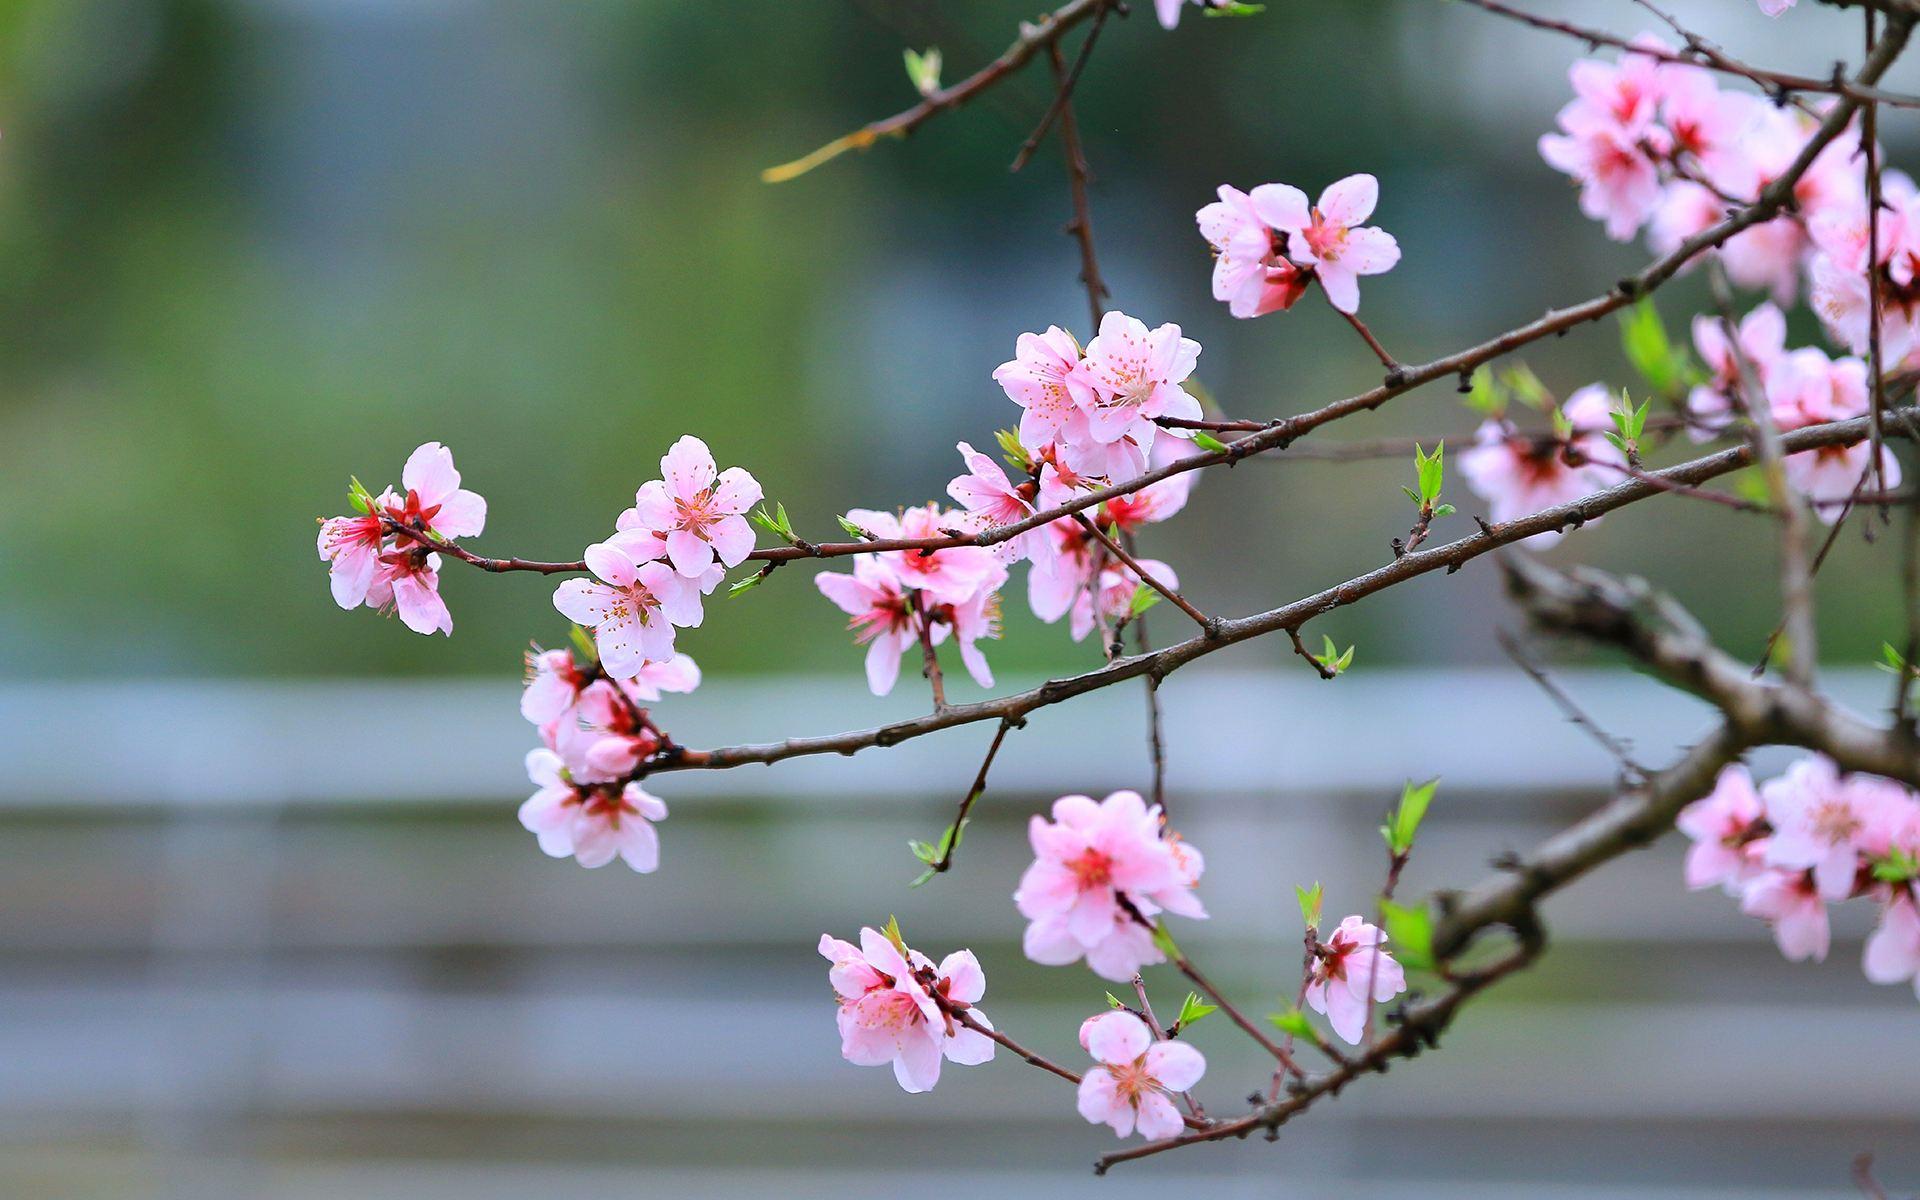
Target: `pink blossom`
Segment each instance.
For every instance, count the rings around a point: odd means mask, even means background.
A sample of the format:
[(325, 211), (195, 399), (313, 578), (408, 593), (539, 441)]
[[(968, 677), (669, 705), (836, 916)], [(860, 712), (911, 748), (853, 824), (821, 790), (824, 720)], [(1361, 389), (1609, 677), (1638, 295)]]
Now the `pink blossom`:
[[(1618, 482), (1621, 474), (1609, 467), (1624, 462), (1622, 454), (1603, 434), (1613, 427), (1609, 413), (1612, 398), (1603, 384), (1593, 384), (1574, 392), (1562, 409), (1573, 431), (1568, 440), (1523, 434), (1504, 420), (1487, 420), (1476, 433), (1476, 444), (1460, 456), (1460, 468), (1470, 488), (1488, 502), (1492, 521), (1506, 522), (1575, 500)], [(1526, 544), (1543, 548), (1560, 539), (1560, 531), (1547, 531), (1525, 539)]]
[(866, 675), (873, 695), (887, 696), (897, 680), (901, 657), (918, 643), (917, 616), (907, 593), (892, 567), (877, 555), (855, 555), (852, 574), (825, 570), (815, 575), (816, 586), (833, 603), (851, 616), (848, 627), (854, 634), (856, 644), (867, 644)]
[(660, 739), (652, 727), (641, 719), (635, 706), (609, 680), (598, 680), (583, 688), (568, 715), (555, 729), (555, 747), (574, 779), (584, 783), (607, 782), (630, 775), (636, 766), (659, 749)]
[(333, 597), (340, 608), (353, 609), (364, 603), (377, 573), (385, 532), (380, 516), (376, 513), (333, 517), (322, 522), (318, 537), (318, 557), (330, 564), (330, 584)]
[(1350, 1044), (1358, 1045), (1363, 1036), (1369, 1006), (1368, 991), (1375, 1002), (1384, 1002), (1406, 990), (1404, 970), (1383, 947), (1388, 935), (1355, 914), (1344, 918), (1317, 954), (1304, 998), (1311, 1008), (1327, 1016), (1335, 1033)]
[(450, 612), (439, 593), (439, 555), (418, 548), (410, 550), (393, 550), (381, 554), (366, 595), (366, 604), (380, 610), (396, 609), (403, 624), (415, 632), (429, 635), (438, 632), (450, 635), (452, 627)]
[(1036, 859), (1024, 874), (1013, 899), (1030, 924), (1024, 938), (1027, 957), (1047, 965), (1063, 965), (1085, 956), (1096, 971), (1109, 979), (1126, 979), (1144, 963), (1163, 961), (1149, 934), (1143, 938), (1123, 932), (1129, 926), (1147, 932), (1134, 915), (1147, 919), (1162, 911), (1203, 919), (1207, 913), (1192, 890), (1205, 866), (1200, 854), (1171, 836), (1162, 836), (1161, 808), (1147, 806), (1138, 793), (1120, 790), (1098, 803), (1083, 795), (1066, 796), (1054, 803), (1052, 821), (1035, 815), (1028, 831)]
[[(1670, 83), (1677, 82), (1679, 75), (1653, 55), (1628, 52), (1616, 64), (1596, 59), (1579, 59), (1569, 67), (1569, 80), (1577, 96), (1559, 115), (1563, 127), (1608, 124), (1636, 137), (1653, 125), (1659, 105), (1667, 96)], [(1636, 40), (1650, 49), (1663, 49), (1661, 42), (1645, 35)]]
[[(1146, 585), (1130, 567), (1116, 561), (1105, 564), (1100, 571), (1097, 587), (1081, 587), (1074, 598), (1069, 629), (1074, 641), (1082, 641), (1097, 623), (1104, 630), (1128, 614), (1137, 589)], [(1179, 586), (1178, 576), (1169, 565), (1156, 559), (1138, 558), (1140, 565), (1160, 583), (1177, 590)]]
[(963, 604), (944, 606), (933, 611), (933, 615), (952, 629), (964, 665), (975, 682), (983, 688), (991, 687), (994, 681), (991, 670), (978, 644), (981, 640), (997, 640), (1001, 634), (1001, 600), (998, 590), (982, 588)]
[(1565, 133), (1542, 135), (1537, 146), (1546, 162), (1581, 185), (1580, 208), (1591, 219), (1604, 221), (1609, 236), (1618, 241), (1628, 241), (1653, 215), (1663, 196), (1659, 171), (1633, 132), (1611, 122), (1585, 119), (1570, 120), (1565, 109), (1559, 118)]
[(1108, 311), (1102, 319), (1098, 335), (1089, 342), (1076, 372), (1092, 393), (1080, 402), (1088, 420), (1088, 433), (1093, 441), (1106, 446), (1130, 438), (1142, 447), (1150, 445), (1157, 431), (1151, 420), (1162, 416), (1198, 418), (1202, 412), (1198, 402), (1180, 386), (1193, 372), (1201, 347), (1197, 341), (1182, 337), (1179, 325), (1163, 324), (1151, 330), (1141, 321), (1117, 311)]
[(1762, 118), (1765, 103), (1748, 94), (1720, 91), (1711, 72), (1701, 67), (1666, 64), (1659, 69), (1662, 123), (1671, 139), (1673, 154), (1688, 156), (1711, 185), (1725, 195), (1750, 196), (1758, 186), (1758, 169), (1745, 147), (1749, 130)]
[(438, 442), (428, 442), (416, 448), (403, 467), (402, 484), (405, 490), (400, 511), (388, 513), (404, 525), (448, 539), (477, 536), (484, 530), (487, 502), (477, 493), (460, 487), (461, 476), (454, 466), (452, 452)]
[(1073, 609), (1076, 600), (1093, 581), (1104, 549), (1078, 522), (1063, 518), (1042, 527), (1046, 550), (1034, 555), (1028, 578), (1029, 605), (1035, 616), (1044, 622), (1053, 623)]
[(664, 480), (650, 480), (638, 489), (634, 507), (635, 527), (656, 533), (664, 540), (665, 554), (682, 577), (700, 579), (717, 559), (727, 568), (737, 566), (752, 551), (755, 538), (745, 515), (762, 497), (762, 488), (749, 472), (735, 466), (720, 473), (706, 443), (690, 435), (679, 438), (660, 461)]
[(1283, 183), (1262, 185), (1248, 194), (1257, 214), (1273, 229), (1287, 233), (1289, 254), (1294, 263), (1311, 268), (1335, 308), (1349, 314), (1357, 311), (1359, 300), (1358, 277), (1383, 274), (1399, 262), (1400, 250), (1393, 236), (1376, 227), (1361, 226), (1372, 213), (1378, 199), (1378, 182), (1371, 174), (1356, 174), (1334, 182), (1322, 192), (1318, 204), (1310, 207), (1303, 191)]
[(1797, 0), (1758, 0), (1758, 7), (1763, 14), (1771, 18), (1777, 17), (1794, 6)]
[(1251, 318), (1292, 307), (1312, 279), (1283, 254), (1277, 232), (1262, 219), (1248, 194), (1225, 184), (1218, 188), (1219, 199), (1202, 207), (1195, 215), (1200, 232), (1217, 255), (1211, 281), (1213, 298), (1228, 303), (1231, 314), (1238, 318)]
[(1748, 914), (1770, 922), (1778, 948), (1789, 961), (1823, 961), (1829, 949), (1830, 931), (1825, 901), (1807, 871), (1766, 870), (1745, 885), (1741, 907)]
[(575, 784), (556, 753), (538, 748), (527, 755), (528, 774), (539, 790), (519, 808), (519, 821), (529, 831), (535, 833), (542, 851), (553, 857), (574, 857), (582, 867), (598, 868), (619, 857), (638, 873), (649, 873), (657, 869), (659, 858), (658, 836), (651, 823), (666, 819), (666, 804), (645, 791), (636, 781), (617, 788), (610, 785), (582, 787)]
[(1091, 386), (1080, 377), (1081, 349), (1070, 333), (1057, 326), (1051, 326), (1044, 334), (1022, 333), (1016, 341), (1016, 356), (996, 369), (992, 375), (1009, 397), (1024, 410), (1017, 434), (1022, 446), (1036, 455), (1064, 437), (1086, 438), (1086, 417), (1081, 405), (1092, 400)]
[(1911, 884), (1904, 884), (1891, 891), (1882, 907), (1879, 924), (1866, 943), (1863, 956), (1863, 972), (1871, 982), (1882, 984), (1912, 981), (1916, 995), (1920, 994), (1920, 901)]
[[(1051, 464), (1042, 465), (1043, 481), (1024, 480), (1016, 486), (999, 464), (964, 441), (957, 445), (969, 473), (954, 478), (947, 486), (947, 493), (975, 518), (975, 527), (983, 531), (1017, 524), (1036, 513), (1036, 499), (1045, 502), (1043, 496), (1048, 490), (1044, 476), (1058, 477)], [(1005, 561), (1015, 561), (1029, 557), (1036, 544), (1045, 540), (1035, 528), (996, 544), (995, 553)]]
[(986, 1035), (959, 1022), (952, 1013), (964, 1013), (987, 1030), (994, 1027), (977, 1005), (986, 987), (984, 973), (970, 950), (951, 953), (938, 964), (873, 928), (861, 928), (859, 946), (823, 934), (817, 949), (832, 965), (828, 975), (838, 999), (837, 1021), (845, 1060), (860, 1066), (891, 1064), (900, 1087), (911, 1094), (931, 1090), (938, 1081), (943, 1058), (961, 1065), (977, 1065), (992, 1059), (996, 1045)]
[(581, 689), (592, 676), (575, 661), (572, 651), (566, 649), (540, 651), (536, 648), (526, 654), (525, 685), (520, 704), (522, 715), (535, 726), (544, 726), (558, 719), (573, 706)]
[[(1199, 473), (1186, 470), (1133, 492), (1109, 499), (1101, 505), (1095, 523), (1103, 528), (1116, 525), (1124, 532), (1135, 532), (1145, 525), (1167, 520), (1184, 509)], [(1202, 452), (1190, 440), (1170, 434), (1163, 430), (1152, 444), (1149, 466), (1155, 470)]]
[(1685, 886), (1695, 890), (1717, 885), (1732, 895), (1759, 870), (1758, 855), (1762, 850), (1754, 839), (1764, 815), (1762, 803), (1745, 765), (1734, 763), (1722, 769), (1710, 794), (1682, 809), (1675, 824), (1694, 843), (1686, 857)]
[[(1153, 0), (1157, 18), (1164, 29), (1171, 30), (1177, 27), (1183, 6), (1189, 0)], [(1209, 0), (1191, 0), (1192, 3), (1205, 6)]]
[(667, 661), (674, 656), (675, 627), (697, 627), (702, 621), (701, 595), (718, 583), (722, 568), (713, 565), (698, 580), (685, 577), (658, 561), (636, 562), (617, 538), (588, 547), (584, 559), (601, 582), (570, 578), (560, 584), (554, 595), (554, 605), (563, 615), (593, 631), (601, 661), (608, 674), (621, 679), (635, 676), (648, 661)]
[(1832, 761), (1822, 755), (1811, 755), (1795, 762), (1784, 775), (1766, 783), (1760, 792), (1773, 833), (1766, 846), (1765, 861), (1772, 866), (1811, 871), (1821, 897), (1831, 900), (1846, 899), (1853, 891), (1860, 860), (1855, 840), (1865, 827), (1869, 815), (1860, 790), (1841, 777)]
[(1688, 400), (1689, 414), (1700, 427), (1689, 431), (1696, 441), (1704, 441), (1730, 424), (1733, 408), (1731, 398), (1751, 383), (1765, 386), (1783, 357), (1786, 328), (1782, 312), (1772, 303), (1761, 303), (1739, 322), (1735, 342), (1728, 341), (1725, 322), (1716, 316), (1696, 315), (1692, 323), (1693, 342), (1711, 378), (1691, 389)]
[(618, 680), (619, 686), (636, 703), (649, 703), (659, 701), (664, 693), (686, 694), (698, 689), (702, 677), (700, 669), (694, 659), (682, 653), (660, 661), (649, 660), (631, 677)]
[[(988, 548), (962, 545), (934, 550), (888, 551), (878, 553), (904, 589), (925, 593), (933, 603), (964, 605), (978, 590), (998, 588), (1008, 576), (1005, 564)], [(849, 521), (878, 539), (935, 539), (959, 531), (966, 522), (961, 513), (941, 510), (936, 504), (930, 503), (895, 514), (876, 510), (854, 509), (845, 514)]]
[(1168, 1138), (1181, 1132), (1184, 1123), (1171, 1097), (1196, 1085), (1207, 1068), (1202, 1054), (1187, 1042), (1154, 1039), (1145, 1022), (1130, 1012), (1115, 1010), (1093, 1017), (1082, 1025), (1082, 1042), (1097, 1063), (1083, 1074), (1076, 1099), (1079, 1113), (1092, 1124), (1107, 1124), (1122, 1138), (1136, 1131), (1149, 1140)]
[[(1869, 289), (1862, 273), (1844, 270), (1826, 254), (1815, 255), (1811, 269), (1813, 285), (1810, 303), (1834, 337), (1856, 354), (1868, 354), (1871, 317)], [(1916, 346), (1916, 325), (1920, 323), (1920, 299), (1910, 298), (1897, 290), (1883, 289), (1880, 333), (1883, 358), (1889, 364), (1903, 364)]]

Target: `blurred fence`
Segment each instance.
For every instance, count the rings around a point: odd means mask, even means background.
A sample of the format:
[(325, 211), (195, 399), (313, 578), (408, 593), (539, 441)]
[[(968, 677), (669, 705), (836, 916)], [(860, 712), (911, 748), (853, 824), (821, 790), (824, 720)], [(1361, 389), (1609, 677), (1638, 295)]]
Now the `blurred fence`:
[[(1077, 1019), (1100, 1008), (1104, 985), (1085, 972), (1026, 965), (1009, 895), (1026, 860), (1023, 821), (1060, 792), (1142, 784), (1141, 693), (1127, 686), (1041, 713), (1010, 738), (954, 873), (914, 892), (905, 840), (937, 833), (972, 773), (991, 728), (955, 730), (887, 751), (662, 778), (664, 866), (651, 878), (545, 860), (513, 820), (529, 738), (507, 682), (337, 683), (14, 684), (0, 695), (0, 1197), (246, 1197), (873, 1196), (992, 1188), (1008, 1196), (1185, 1194), (1512, 1197), (1847, 1196), (1847, 1161), (1875, 1149), (1891, 1182), (1920, 1180), (1920, 1009), (1905, 990), (1867, 986), (1856, 962), (1865, 913), (1847, 913), (1828, 964), (1794, 967), (1722, 896), (1685, 893), (1672, 839), (1570, 890), (1547, 906), (1556, 946), (1540, 968), (1469, 1011), (1438, 1053), (1366, 1082), (1284, 1132), (1280, 1144), (1205, 1148), (1090, 1180), (1083, 1167), (1111, 1138), (1077, 1120), (1066, 1088), (1011, 1061), (951, 1072), (932, 1096), (904, 1097), (886, 1073), (840, 1062), (816, 938), (898, 915), (915, 943), (935, 953), (971, 944), (989, 968), (988, 1012), (1020, 1037), (1070, 1060)], [(1365, 671), (1327, 686), (1302, 669), (1277, 673), (1185, 672), (1166, 683), (1174, 821), (1209, 857), (1203, 892), (1216, 917), (1181, 937), (1247, 1007), (1268, 1012), (1297, 975), (1294, 883), (1324, 880), (1332, 912), (1363, 909), (1382, 869), (1375, 824), (1406, 777), (1445, 780), (1406, 891), (1470, 883), (1499, 849), (1524, 847), (1574, 818), (1605, 792), (1611, 765), (1516, 672)], [(851, 677), (714, 683), (667, 707), (675, 734), (693, 746), (852, 727), (911, 706), (865, 696)], [(1565, 685), (1653, 764), (1706, 726), (1703, 708), (1626, 673), (1567, 672)], [(1224, 1021), (1194, 1032), (1212, 1062), (1204, 1094), (1225, 1112), (1261, 1075)], [(1867, 672), (1834, 680), (1863, 709), (1884, 701), (1883, 680)], [(1150, 983), (1176, 1002), (1180, 980), (1162, 969)]]

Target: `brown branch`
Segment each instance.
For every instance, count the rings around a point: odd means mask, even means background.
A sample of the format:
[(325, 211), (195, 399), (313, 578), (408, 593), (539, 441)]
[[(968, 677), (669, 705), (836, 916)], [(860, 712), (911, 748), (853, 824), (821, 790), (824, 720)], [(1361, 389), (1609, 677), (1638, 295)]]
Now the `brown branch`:
[(1198, 624), (1203, 631), (1211, 630), (1217, 622), (1190, 604), (1177, 590), (1158, 580), (1145, 569), (1136, 558), (1083, 514), (1075, 514), (1073, 519), (1142, 582), (1178, 607)]
[(963, 80), (925, 95), (919, 103), (890, 117), (874, 121), (819, 148), (797, 160), (763, 171), (760, 178), (769, 183), (783, 182), (802, 174), (852, 149), (866, 150), (882, 138), (902, 138), (938, 114), (957, 108), (1018, 72), (1041, 50), (1055, 45), (1068, 30), (1108, 5), (1111, 0), (1072, 0), (1032, 24), (1023, 24), (1017, 38), (999, 58)]
[(1057, 39), (1048, 49), (1055, 62), (1055, 73), (1058, 84), (1054, 99), (1040, 121), (1022, 144), (1010, 166), (1010, 172), (1018, 173), (1026, 165), (1056, 119), (1065, 117), (1071, 96), (1090, 57), (1095, 43), (1113, 7), (1113, 0), (1100, 0), (1093, 22), (1070, 70), (1061, 79), (1058, 66), (1060, 54)]
[[(1088, 188), (1090, 172), (1084, 153), (1076, 117), (1068, 93), (1071, 89), (1071, 79), (1066, 73), (1057, 42), (1049, 46), (1050, 64), (1060, 89), (1059, 101), (1061, 145), (1067, 171), (1074, 215), (1065, 230), (1076, 239), (1081, 255), (1081, 280), (1087, 293), (1093, 330), (1096, 334), (1104, 314), (1104, 301), (1110, 293), (1100, 272), (1091, 221), (1091, 210)], [(1107, 11), (1103, 0), (1101, 12)]]
[[(1202, 634), (1149, 653), (1120, 658), (1092, 671), (1046, 682), (1030, 690), (980, 702), (949, 706), (945, 711), (859, 731), (702, 751), (689, 749), (669, 760), (644, 765), (646, 771), (726, 768), (826, 753), (848, 755), (872, 746), (889, 746), (948, 728), (980, 721), (1024, 717), (1032, 712), (1126, 680), (1149, 675), (1160, 678), (1197, 659), (1252, 638), (1299, 627), (1311, 619), (1421, 575), (1441, 570), (1450, 572), (1491, 551), (1543, 532), (1566, 530), (1664, 491), (1654, 484), (1632, 479), (1574, 501), (1483, 529), (1452, 542), (1414, 552), (1333, 587), (1248, 617), (1219, 620), (1216, 636)], [(1743, 444), (1653, 473), (1664, 481), (1697, 484), (1752, 464), (1753, 447)], [(1857, 444), (1868, 435), (1867, 417), (1803, 427), (1782, 436), (1783, 448), (1791, 452)]]
[(930, 683), (934, 712), (938, 714), (948, 709), (945, 693), (943, 676), (932, 637), (931, 620), (922, 612), (919, 624), (919, 640), (923, 654), (923, 675)]
[(1337, 677), (1338, 672), (1315, 656), (1309, 651), (1301, 637), (1298, 627), (1290, 627), (1286, 629), (1294, 652), (1309, 663), (1313, 667), (1320, 678), (1324, 680), (1331, 680)]
[(1335, 309), (1359, 335), (1390, 374), (1401, 371), (1401, 367), (1397, 360), (1386, 350), (1369, 328), (1356, 314)]
[(1518, 641), (1504, 630), (1496, 630), (1496, 639), (1503, 650), (1519, 669), (1531, 679), (1561, 711), (1569, 722), (1586, 734), (1616, 762), (1624, 780), (1644, 779), (1648, 771), (1633, 759), (1627, 743), (1613, 735), (1573, 699), (1543, 667), (1532, 659)]

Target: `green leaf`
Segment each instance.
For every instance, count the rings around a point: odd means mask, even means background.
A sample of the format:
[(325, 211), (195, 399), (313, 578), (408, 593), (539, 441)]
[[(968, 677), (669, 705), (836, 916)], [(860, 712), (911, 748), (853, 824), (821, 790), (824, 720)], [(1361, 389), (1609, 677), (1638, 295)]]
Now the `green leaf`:
[(919, 888), (935, 877), (939, 873), (930, 867), (909, 883), (909, 888)]
[(1176, 960), (1183, 957), (1177, 945), (1163, 924), (1155, 924), (1152, 929), (1152, 940), (1154, 944), (1169, 960)]
[(932, 47), (922, 54), (909, 49), (903, 51), (904, 64), (910, 81), (920, 95), (927, 96), (939, 90), (942, 65), (942, 54), (938, 47)]
[(753, 522), (783, 540), (791, 540), (794, 535), (783, 504), (775, 504), (775, 512), (769, 513), (764, 504), (755, 509), (751, 516)]
[(1016, 430), (1004, 429), (995, 431), (996, 441), (1006, 461), (1024, 473), (1032, 472), (1032, 459), (1028, 452), (1020, 442)]
[(1437, 518), (1450, 516), (1455, 514), (1457, 510), (1451, 503), (1437, 505), (1434, 510), (1434, 516)]
[(1121, 1000), (1109, 991), (1105, 993), (1105, 997), (1112, 1009), (1122, 1009), (1126, 1007)]
[(756, 571), (750, 575), (734, 582), (729, 585), (727, 594), (729, 599), (742, 594), (760, 585), (766, 579), (766, 573), (762, 571)]
[(1902, 674), (1907, 672), (1907, 664), (1903, 654), (1890, 643), (1883, 642), (1881, 650), (1883, 662), (1875, 665), (1880, 669), (1892, 674)]
[(1552, 395), (1531, 369), (1523, 364), (1516, 364), (1502, 372), (1502, 381), (1515, 398), (1531, 407), (1544, 411), (1554, 406)]
[(1676, 397), (1687, 388), (1691, 372), (1691, 363), (1686, 351), (1672, 342), (1651, 300), (1643, 300), (1619, 314), (1623, 354), (1640, 376), (1659, 394)]
[(1296, 885), (1296, 894), (1304, 925), (1309, 928), (1319, 928), (1323, 915), (1324, 888), (1317, 880), (1310, 888)]
[(583, 627), (576, 624), (570, 626), (569, 636), (576, 661), (584, 664), (597, 662), (597, 648), (591, 636)]
[(940, 852), (930, 843), (915, 839), (908, 842), (910, 851), (923, 863), (932, 863), (940, 856)]
[(887, 923), (883, 928), (882, 933), (904, 957), (909, 954), (908, 947), (904, 941), (896, 916), (890, 915)]
[(1225, 451), (1229, 448), (1227, 444), (1206, 431), (1196, 431), (1192, 437), (1193, 444), (1203, 450), (1216, 453)]
[(1190, 991), (1183, 1001), (1176, 1020), (1176, 1025), (1184, 1030), (1217, 1010), (1217, 1005), (1203, 1003), (1198, 994)]
[(1417, 442), (1414, 453), (1415, 457), (1417, 492), (1409, 491), (1408, 495), (1423, 507), (1427, 507), (1437, 500), (1442, 490), (1444, 469), (1443, 465), (1444, 443), (1442, 441), (1431, 455), (1427, 454)]
[(1389, 941), (1387, 948), (1403, 966), (1424, 970), (1434, 968), (1431, 916), (1424, 906), (1405, 906), (1383, 899), (1381, 903), (1382, 918)]
[(1920, 876), (1920, 859), (1912, 852), (1900, 847), (1893, 847), (1885, 858), (1873, 863), (1870, 873), (1876, 881), (1893, 884), (1905, 883)]
[(857, 541), (866, 541), (873, 540), (872, 535), (845, 516), (839, 516), (837, 519), (840, 526), (850, 537)]
[(1269, 1014), (1267, 1019), (1284, 1033), (1298, 1038), (1317, 1042), (1318, 1038), (1310, 1020), (1299, 1008), (1295, 1007), (1281, 1012)]
[(1157, 591), (1144, 584), (1137, 585), (1129, 604), (1128, 614), (1129, 618), (1138, 617), (1161, 601), (1162, 597)]
[(1203, 9), (1203, 16), (1213, 18), (1251, 17), (1265, 11), (1265, 4), (1249, 3), (1244, 0), (1228, 0), (1227, 2)]
[(1420, 784), (1408, 783), (1403, 786), (1403, 793), (1398, 807), (1381, 831), (1391, 853), (1397, 857), (1403, 856), (1410, 852), (1420, 825), (1432, 800), (1439, 781), (1437, 777)]
[(1475, 370), (1470, 379), (1465, 403), (1470, 409), (1492, 418), (1503, 417), (1509, 401), (1508, 393), (1497, 381), (1491, 368), (1483, 365)]

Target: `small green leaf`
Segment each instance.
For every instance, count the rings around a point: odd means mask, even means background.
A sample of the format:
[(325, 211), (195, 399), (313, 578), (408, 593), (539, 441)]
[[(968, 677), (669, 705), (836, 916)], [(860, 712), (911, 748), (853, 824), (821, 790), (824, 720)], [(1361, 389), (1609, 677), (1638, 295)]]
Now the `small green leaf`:
[(1531, 407), (1544, 411), (1553, 406), (1552, 395), (1531, 369), (1523, 364), (1516, 364), (1502, 373), (1502, 381), (1515, 398)]
[(922, 863), (931, 863), (939, 857), (939, 851), (931, 844), (917, 839), (908, 841), (909, 849)]
[(1381, 910), (1386, 932), (1390, 943), (1387, 948), (1402, 965), (1416, 969), (1432, 969), (1434, 965), (1432, 949), (1432, 924), (1430, 915), (1425, 907), (1401, 905), (1382, 899)]
[(732, 598), (742, 594), (760, 585), (766, 577), (766, 573), (762, 571), (756, 571), (750, 575), (734, 582), (729, 585), (727, 595)]
[(1437, 505), (1434, 510), (1434, 516), (1437, 518), (1450, 516), (1455, 514), (1457, 510), (1451, 503)]
[(883, 928), (882, 933), (893, 946), (904, 956), (908, 955), (908, 947), (904, 941), (896, 916), (890, 915), (887, 923)]
[(1308, 928), (1318, 929), (1323, 916), (1324, 888), (1317, 880), (1310, 888), (1296, 885), (1296, 894), (1304, 925)]
[(1109, 991), (1105, 993), (1106, 999), (1112, 1009), (1122, 1009), (1126, 1007), (1122, 1001)]
[(1227, 2), (1203, 9), (1203, 16), (1213, 18), (1251, 17), (1265, 11), (1265, 4), (1244, 2), (1246, 0), (1227, 0)]
[(575, 624), (570, 626), (569, 638), (573, 647), (575, 660), (584, 664), (597, 662), (597, 648), (591, 636), (583, 627)]
[(1406, 855), (1411, 850), (1420, 825), (1432, 800), (1439, 781), (1437, 777), (1420, 784), (1408, 783), (1404, 785), (1399, 805), (1387, 824), (1380, 828), (1390, 852), (1397, 857)]
[(903, 50), (903, 58), (908, 78), (917, 91), (925, 97), (939, 91), (942, 66), (942, 54), (938, 47), (932, 47), (922, 54), (909, 49)]
[(1190, 1027), (1217, 1010), (1217, 1006), (1202, 1002), (1198, 994), (1190, 991), (1183, 1001), (1175, 1022), (1177, 1026), (1183, 1029)]
[(1483, 365), (1475, 370), (1470, 379), (1465, 403), (1469, 408), (1490, 418), (1498, 418), (1504, 415), (1509, 399), (1507, 391), (1498, 382), (1491, 368)]
[(837, 518), (840, 526), (849, 536), (858, 541), (874, 540), (871, 534), (845, 516), (841, 516)]
[(1873, 863), (1871, 869), (1872, 877), (1877, 881), (1892, 884), (1906, 883), (1920, 876), (1920, 859), (1912, 852), (1897, 846), (1892, 848), (1886, 857)]
[(919, 888), (935, 877), (939, 873), (930, 867), (909, 883), (909, 888)]
[(776, 504), (774, 512), (770, 513), (764, 504), (755, 509), (751, 515), (752, 522), (784, 540), (789, 540), (794, 536), (783, 504)]
[(1020, 442), (1016, 431), (1009, 429), (995, 431), (996, 441), (1002, 452), (1004, 459), (1023, 473), (1030, 473), (1033, 465), (1030, 454)]
[(1176, 943), (1164, 925), (1157, 924), (1152, 927), (1152, 940), (1154, 944), (1169, 960), (1176, 960), (1183, 957)]
[(1157, 591), (1144, 584), (1137, 585), (1129, 604), (1128, 613), (1129, 618), (1138, 617), (1161, 601), (1162, 597)]
[(1309, 1018), (1299, 1008), (1290, 1008), (1284, 1011), (1269, 1014), (1267, 1019), (1283, 1032), (1293, 1037), (1317, 1042), (1316, 1033)]
[(1651, 300), (1643, 300), (1620, 314), (1622, 349), (1628, 361), (1657, 394), (1677, 397), (1689, 385), (1693, 365), (1685, 349), (1674, 346)]
[(1193, 444), (1203, 450), (1216, 453), (1228, 450), (1228, 445), (1220, 439), (1205, 431), (1196, 431), (1192, 437)]

